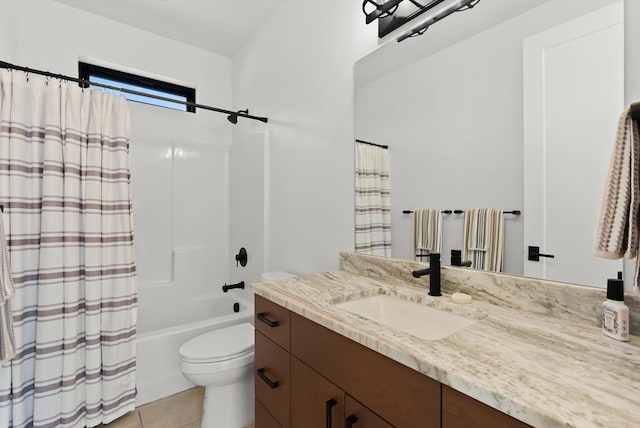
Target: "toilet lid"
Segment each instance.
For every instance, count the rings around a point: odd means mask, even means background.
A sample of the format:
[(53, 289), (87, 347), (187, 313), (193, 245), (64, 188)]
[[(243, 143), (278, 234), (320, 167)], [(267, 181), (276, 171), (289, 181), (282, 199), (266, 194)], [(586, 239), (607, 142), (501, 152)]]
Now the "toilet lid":
[(201, 335), (186, 342), (180, 347), (179, 351), (183, 360), (190, 362), (209, 362), (232, 359), (244, 355), (253, 351), (254, 345), (254, 328), (252, 324), (248, 323), (244, 323), (227, 327)]

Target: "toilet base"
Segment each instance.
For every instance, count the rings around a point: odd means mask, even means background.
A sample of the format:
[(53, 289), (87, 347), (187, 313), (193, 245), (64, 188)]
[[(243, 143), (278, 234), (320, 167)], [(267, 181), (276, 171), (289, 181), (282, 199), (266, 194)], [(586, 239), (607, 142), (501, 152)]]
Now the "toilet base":
[(217, 387), (215, 386), (209, 386), (205, 387), (205, 394), (201, 424), (201, 428), (243, 428), (254, 423), (255, 418), (254, 413), (254, 399), (255, 393), (254, 380), (253, 376), (245, 376), (242, 380), (229, 384)]

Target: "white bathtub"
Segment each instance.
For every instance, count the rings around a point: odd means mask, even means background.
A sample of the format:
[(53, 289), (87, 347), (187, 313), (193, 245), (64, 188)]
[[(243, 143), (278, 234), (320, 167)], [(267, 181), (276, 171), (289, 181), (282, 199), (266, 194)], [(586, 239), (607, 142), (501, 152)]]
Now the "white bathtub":
[[(224, 295), (217, 293), (199, 296), (186, 300), (187, 304), (193, 305), (193, 310), (186, 313), (199, 314), (203, 319), (193, 321), (185, 318), (186, 322), (138, 334), (137, 339), (137, 392), (136, 405), (139, 406), (147, 403), (185, 390), (194, 387), (181, 373), (180, 366), (179, 347), (188, 340), (201, 334), (231, 325), (247, 322), (253, 323), (253, 304), (237, 297), (232, 294)], [(234, 313), (233, 308), (234, 303), (239, 303), (240, 309), (239, 313)]]

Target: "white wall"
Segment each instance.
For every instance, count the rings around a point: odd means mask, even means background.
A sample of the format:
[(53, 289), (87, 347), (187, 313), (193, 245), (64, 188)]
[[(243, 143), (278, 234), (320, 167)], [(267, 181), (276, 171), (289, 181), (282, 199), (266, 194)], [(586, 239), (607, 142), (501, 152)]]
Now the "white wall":
[[(507, 210), (523, 210), (523, 99), (522, 42), (525, 37), (586, 12), (574, 9), (568, 3), (552, 2), (539, 7), (429, 56), (413, 64), (356, 89), (356, 138), (390, 145), (393, 257), (412, 258), (412, 216), (401, 214), (402, 210), (423, 208), (458, 209), (489, 207)], [(523, 228), (524, 216), (505, 215), (505, 271), (517, 274), (523, 273)], [(462, 248), (462, 215), (443, 216), (443, 261), (448, 264), (450, 250)], [(595, 1), (588, 8), (598, 7)]]
[[(338, 251), (354, 249), (354, 209), (353, 74), (353, 63), (376, 45), (375, 26), (365, 27), (360, 1), (329, 0), (320, 2), (287, 2), (268, 19), (253, 38), (233, 59), (233, 98), (236, 109), (249, 107), (252, 113), (269, 116), (270, 149), (268, 166), (270, 187), (268, 218), (269, 223), (266, 229), (268, 259), (265, 270), (283, 270), (304, 273), (337, 269)], [(261, 129), (263, 125), (240, 120), (233, 136), (234, 144)], [(240, 224), (260, 221), (248, 212), (232, 211)], [(237, 188), (232, 184), (231, 193)]]
[(18, 54), (17, 17), (17, 0), (0, 0), (0, 60), (8, 62), (13, 62), (17, 60)]
[[(191, 296), (207, 291), (219, 290), (227, 279), (230, 258), (228, 252), (228, 153), (231, 126), (222, 115), (200, 110), (195, 114), (160, 108), (131, 102), (130, 107), (132, 120), (131, 159), (136, 255), (139, 272), (139, 332), (149, 330), (159, 323), (167, 323), (167, 315), (183, 306), (179, 303)], [(169, 78), (197, 88), (197, 102), (223, 107), (231, 107), (231, 63), (229, 59), (48, 0), (30, 0), (19, 4), (18, 26), (19, 64), (75, 76), (79, 57), (86, 57)]]

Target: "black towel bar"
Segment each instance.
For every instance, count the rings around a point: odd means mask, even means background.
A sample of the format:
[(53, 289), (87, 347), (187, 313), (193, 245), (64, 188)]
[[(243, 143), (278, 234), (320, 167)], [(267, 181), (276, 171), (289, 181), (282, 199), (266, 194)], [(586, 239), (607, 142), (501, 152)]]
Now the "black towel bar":
[[(465, 212), (466, 211), (457, 209), (455, 210), (442, 210), (441, 212), (445, 214), (450, 214), (452, 213), (457, 214), (461, 214)], [(503, 211), (504, 214), (509, 214), (518, 215), (522, 214), (520, 210), (513, 210), (511, 211)], [(411, 210), (410, 210), (403, 210), (402, 213), (405, 214), (411, 214), (415, 212)]]
[[(455, 211), (449, 210), (442, 210), (441, 213), (446, 214), (451, 214)], [(415, 212), (412, 210), (403, 210), (402, 213), (405, 214), (411, 214)]]
[[(513, 210), (511, 211), (503, 211), (503, 214), (507, 214), (520, 215), (522, 211), (518, 210)], [(454, 213), (459, 214), (461, 214), (465, 212), (464, 210), (455, 210)]]

